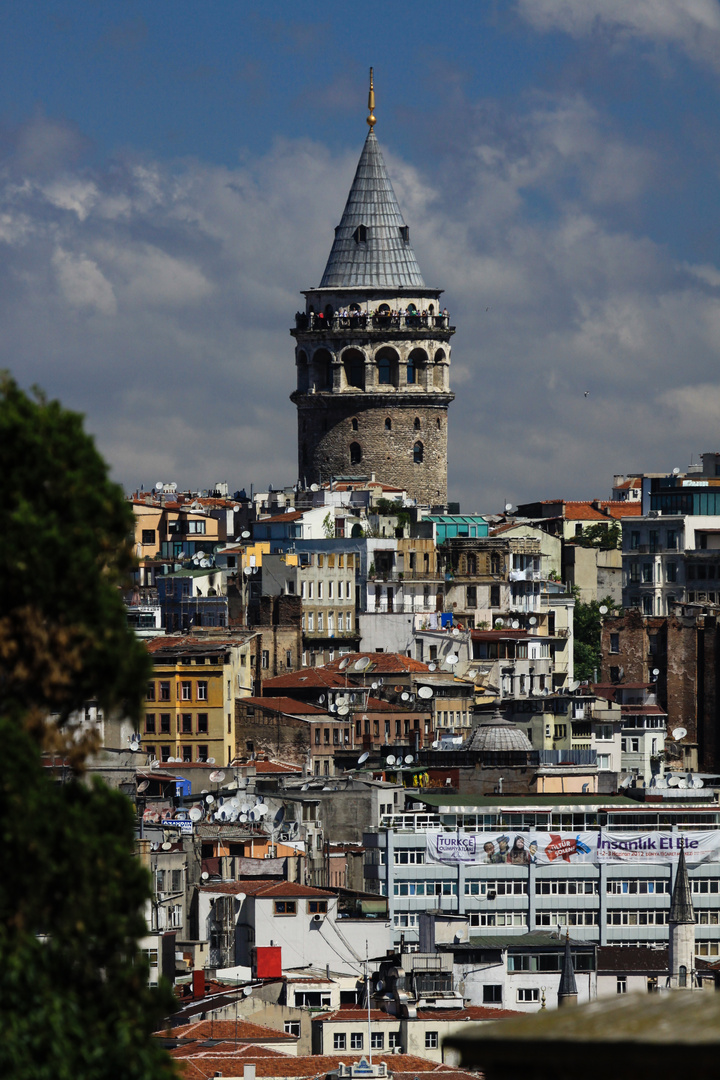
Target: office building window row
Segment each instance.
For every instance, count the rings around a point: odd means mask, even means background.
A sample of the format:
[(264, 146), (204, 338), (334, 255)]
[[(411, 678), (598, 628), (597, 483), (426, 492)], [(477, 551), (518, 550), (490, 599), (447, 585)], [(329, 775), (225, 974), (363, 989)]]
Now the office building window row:
[(500, 880), (466, 881), (464, 887), (464, 895), (477, 896), (485, 896), (492, 892), (498, 895), (527, 895), (527, 879), (504, 879)]

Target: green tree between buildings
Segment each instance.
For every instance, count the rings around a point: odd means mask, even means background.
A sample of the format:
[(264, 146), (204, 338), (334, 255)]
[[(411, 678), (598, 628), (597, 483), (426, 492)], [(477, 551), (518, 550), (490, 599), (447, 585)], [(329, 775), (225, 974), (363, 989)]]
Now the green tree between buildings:
[(575, 678), (581, 680), (592, 680), (599, 675), (601, 666), (601, 626), (603, 616), (600, 611), (600, 607), (605, 606), (610, 614), (618, 607), (609, 596), (597, 601), (585, 603), (577, 599), (578, 590), (574, 589), (576, 600), (574, 612), (574, 666)]
[[(142, 910), (151, 893), (149, 876), (134, 852), (134, 813), (129, 800), (96, 781), (86, 785), (79, 777), (92, 740), (76, 741), (66, 727), (71, 713), (93, 697), (107, 711), (119, 709), (136, 718), (149, 668), (145, 650), (127, 629), (120, 588), (132, 563), (132, 512), (88, 435), (83, 432), (81, 418), (39, 394), (28, 395), (6, 374), (0, 382), (0, 731), (3, 753), (0, 769), (0, 1016), (0, 1076), (46, 1080), (169, 1078), (175, 1074), (170, 1057), (152, 1036), (172, 1007), (171, 991), (147, 987), (148, 969), (137, 944), (146, 931)], [(42, 765), (42, 753), (51, 750), (65, 755), (72, 778), (59, 785)]]

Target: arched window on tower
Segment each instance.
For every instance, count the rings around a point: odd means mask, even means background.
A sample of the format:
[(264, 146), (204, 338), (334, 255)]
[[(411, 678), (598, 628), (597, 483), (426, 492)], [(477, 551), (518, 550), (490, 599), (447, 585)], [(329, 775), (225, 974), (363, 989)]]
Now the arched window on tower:
[(440, 418), (437, 418), (436, 421), (436, 425), (438, 430), (441, 430), (441, 422)]
[(407, 385), (417, 384), (424, 385), (425, 381), (425, 370), (428, 360), (426, 352), (422, 349), (413, 349), (407, 361)]
[(420, 430), (421, 428), (421, 422), (419, 417), (415, 417), (414, 424), (414, 430)]
[(687, 988), (687, 969), (685, 965), (680, 965), (678, 971), (678, 988)]
[(351, 349), (346, 351), (343, 355), (346, 383), (348, 387), (364, 389), (365, 385), (365, 366), (363, 353), (355, 349)]
[(351, 422), (353, 431), (358, 431), (358, 419), (355, 417), (353, 417)]
[(419, 464), (423, 462), (424, 453), (424, 449), (423, 445), (421, 441), (417, 441), (414, 445), (413, 450), (413, 461), (415, 464)]
[(377, 374), (377, 381), (379, 385), (388, 385), (398, 387), (399, 357), (395, 350), (385, 346), (376, 356)]
[(408, 359), (406, 373), (406, 380), (408, 385), (417, 383), (417, 373), (414, 360), (413, 360), (412, 356)]
[(385, 418), (385, 430), (389, 432), (392, 428), (392, 421), (390, 417)]
[(360, 444), (356, 442), (351, 443), (349, 448), (350, 454), (350, 464), (355, 465), (360, 464), (362, 460), (362, 450)]

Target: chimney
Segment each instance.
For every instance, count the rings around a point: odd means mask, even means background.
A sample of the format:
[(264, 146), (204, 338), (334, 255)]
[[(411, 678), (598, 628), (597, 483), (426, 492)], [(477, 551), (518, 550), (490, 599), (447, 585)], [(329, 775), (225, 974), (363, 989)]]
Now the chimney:
[(205, 973), (203, 969), (197, 969), (192, 971), (192, 978), (193, 996), (195, 999), (204, 998), (206, 989), (205, 984)]

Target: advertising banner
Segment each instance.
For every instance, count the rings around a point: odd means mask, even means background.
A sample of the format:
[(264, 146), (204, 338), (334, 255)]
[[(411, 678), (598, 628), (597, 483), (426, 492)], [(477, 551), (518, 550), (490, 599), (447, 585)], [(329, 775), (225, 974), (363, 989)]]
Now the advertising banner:
[(597, 830), (575, 834), (557, 833), (484, 833), (440, 832), (427, 834), (427, 857), (429, 862), (447, 865), (469, 864), (551, 865), (558, 862), (598, 864), (612, 862), (655, 863), (670, 864), (679, 858), (682, 843), (688, 865), (715, 860), (720, 861), (720, 831), (704, 831), (677, 833), (666, 832), (618, 833)]

